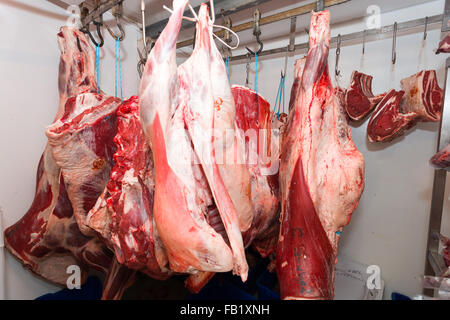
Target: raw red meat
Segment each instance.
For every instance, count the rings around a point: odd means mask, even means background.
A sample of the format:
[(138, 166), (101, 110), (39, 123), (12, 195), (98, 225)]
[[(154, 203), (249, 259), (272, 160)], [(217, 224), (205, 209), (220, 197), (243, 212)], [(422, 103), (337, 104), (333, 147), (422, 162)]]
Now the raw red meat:
[(372, 81), (373, 77), (359, 72), (355, 70), (352, 74), (351, 82), (349, 88), (346, 90), (343, 102), (347, 113), (352, 120), (359, 121), (372, 111), (380, 101), (381, 101), (385, 94), (374, 96), (372, 92)]
[[(66, 184), (54, 159), (51, 145), (47, 144), (38, 166), (36, 182), (36, 191), (34, 200), (30, 208), (23, 218), (5, 231), (5, 244), (8, 250), (22, 262), (29, 269), (36, 274), (55, 283), (65, 286), (68, 275), (65, 270), (71, 265), (79, 265), (82, 270), (82, 283), (86, 277), (86, 271), (89, 266), (106, 273), (110, 265), (112, 255), (98, 239), (85, 236), (80, 231), (75, 220), (72, 207), (66, 192)], [(59, 86), (60, 102), (55, 121), (63, 115), (66, 102), (70, 95), (74, 95), (96, 91), (93, 58), (95, 61), (95, 52), (90, 48), (87, 38), (79, 30), (63, 27), (58, 35), (58, 39), (61, 55), (59, 73)], [(81, 53), (76, 45), (77, 38), (82, 49)]]
[(413, 75), (401, 81), (403, 91), (390, 90), (378, 105), (373, 113), (369, 122), (367, 130), (369, 141), (374, 142), (387, 142), (403, 134), (406, 130), (411, 128), (419, 121), (426, 122), (430, 121), (435, 122), (440, 120), (442, 109), (442, 103), (443, 91), (438, 85), (435, 70), (426, 70)]
[(280, 174), (280, 184), (282, 199), (281, 228), (277, 250), (276, 264), (282, 299), (333, 299), (334, 267), (336, 260), (339, 235), (345, 225), (349, 223), (352, 213), (356, 208), (364, 187), (364, 159), (353, 143), (345, 113), (334, 93), (328, 70), (328, 58), (330, 35), (328, 10), (312, 14), (310, 30), (310, 47), (296, 101), (282, 147)]
[(114, 156), (115, 164), (111, 171), (110, 179), (103, 193), (87, 216), (87, 224), (99, 233), (103, 239), (115, 253), (116, 258), (120, 264), (125, 264), (128, 268), (139, 270), (156, 279), (164, 279), (168, 278), (167, 267), (167, 255), (156, 233), (152, 211), (154, 190), (153, 165), (151, 149), (146, 142), (139, 115), (138, 97), (135, 96), (122, 103), (117, 112), (118, 132), (114, 139), (117, 150)]
[(109, 179), (111, 169), (114, 164), (113, 155), (116, 150), (113, 140), (117, 132), (116, 115), (117, 108), (120, 104), (120, 99), (102, 94), (90, 93), (83, 93), (68, 99), (63, 116), (57, 121), (47, 128), (46, 134), (49, 140), (56, 163), (61, 169), (62, 175), (67, 186), (67, 193), (73, 207), (76, 220), (81, 232), (87, 236), (96, 234), (86, 224), (86, 217), (103, 191)]
[(306, 57), (302, 57), (304, 58), (297, 59), (294, 65), (294, 81), (291, 90), (289, 105), (289, 112), (294, 108), (296, 99), (298, 94), (299, 94), (300, 88), (300, 84), (304, 68), (305, 67)]
[(444, 148), (433, 156), (430, 160), (430, 163), (435, 167), (439, 169), (445, 169), (450, 171), (450, 144)]
[(411, 121), (415, 116), (412, 114), (402, 114), (400, 107), (401, 102), (404, 95), (404, 91), (397, 91), (392, 88), (386, 95), (379, 104), (375, 111), (373, 113), (368, 124), (367, 130), (369, 141), (374, 142), (379, 142), (390, 141), (397, 136), (401, 135), (403, 131), (409, 128)]
[(251, 177), (251, 195), (253, 208), (255, 212), (251, 227), (243, 235), (245, 248), (251, 244), (264, 258), (275, 250), (279, 226), (279, 217), (278, 213), (279, 203), (278, 171), (279, 165), (279, 145), (280, 135), (273, 134), (272, 125), (272, 115), (269, 102), (252, 90), (243, 86), (232, 86), (232, 91), (236, 107), (236, 121), (237, 127), (246, 133), (246, 161)]
[[(232, 251), (222, 236), (211, 227), (206, 218), (210, 207), (214, 205), (210, 189), (199, 160), (193, 150), (193, 140), (186, 130), (189, 122), (186, 95), (190, 92), (188, 85), (198, 82), (180, 81), (176, 63), (176, 43), (187, 0), (174, 0), (173, 5), (173, 13), (150, 54), (144, 70), (140, 88), (140, 111), (142, 124), (148, 141), (152, 148), (155, 168), (155, 196), (153, 212), (158, 233), (167, 251), (170, 268), (173, 272), (194, 273), (198, 271), (225, 272), (233, 269), (234, 261)], [(204, 8), (199, 15), (200, 20), (197, 32), (195, 55), (210, 59), (210, 54), (205, 50), (205, 46), (210, 45), (211, 29), (204, 21), (207, 15)], [(237, 216), (224, 222), (225, 226), (230, 225), (234, 228), (230, 238), (237, 238), (229, 241), (235, 243), (241, 241), (241, 251), (237, 248), (240, 257), (244, 259), (242, 241)], [(210, 86), (204, 96), (199, 96), (192, 90), (192, 100), (208, 110), (209, 106), (204, 104), (209, 101), (214, 109), (214, 102)], [(195, 69), (211, 68), (211, 60), (202, 61), (193, 65), (191, 61), (184, 65), (185, 70), (191, 65), (191, 76), (197, 76)], [(201, 84), (210, 79), (210, 75), (202, 73), (197, 80)], [(246, 276), (246, 270), (239, 260), (235, 269)], [(202, 109), (201, 113), (209, 116), (211, 111)], [(215, 190), (222, 195), (227, 193), (223, 190)], [(214, 179), (221, 180), (218, 174)], [(199, 38), (204, 42), (200, 45)], [(219, 102), (216, 107), (221, 108)]]
[(439, 87), (435, 70), (424, 70), (405, 79), (401, 80), (402, 89), (405, 93), (405, 95), (401, 105), (402, 113), (414, 113), (417, 121), (431, 122), (435, 122), (439, 121), (441, 117), (442, 107), (443, 90)]
[(439, 48), (437, 49), (436, 54), (443, 53), (450, 53), (450, 33), (443, 38), (439, 44)]

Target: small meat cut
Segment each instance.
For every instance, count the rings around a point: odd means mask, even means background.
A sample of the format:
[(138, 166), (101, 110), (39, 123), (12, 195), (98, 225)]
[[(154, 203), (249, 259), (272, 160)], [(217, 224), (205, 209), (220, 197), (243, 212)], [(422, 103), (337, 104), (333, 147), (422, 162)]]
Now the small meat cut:
[(339, 234), (349, 222), (352, 214), (357, 206), (364, 187), (364, 159), (353, 143), (350, 129), (347, 124), (345, 112), (334, 92), (329, 74), (327, 61), (328, 57), (330, 37), (329, 20), (330, 16), (328, 10), (312, 14), (309, 37), (310, 46), (294, 107), (281, 151), (280, 181), (282, 210), (281, 215), (281, 229), (277, 247), (276, 265), (282, 299), (332, 299), (334, 295), (333, 284)]
[(387, 142), (403, 134), (406, 130), (411, 128), (418, 122), (436, 122), (440, 120), (442, 109), (442, 103), (443, 91), (439, 86), (437, 80), (435, 70), (424, 70), (401, 81), (402, 90), (398, 91), (393, 89), (389, 91), (379, 104), (373, 113), (369, 121), (367, 130), (369, 141), (374, 142)]
[(450, 53), (450, 33), (443, 38), (439, 44), (439, 46), (436, 52), (436, 54), (443, 53)]
[[(223, 61), (212, 39), (212, 26), (206, 5), (202, 5), (198, 16), (196, 45), (191, 57), (178, 68), (175, 61), (176, 42), (187, 0), (174, 0), (173, 13), (150, 54), (143, 73), (140, 90), (140, 115), (147, 140), (153, 151), (156, 176), (153, 213), (157, 231), (167, 252), (170, 269), (175, 272), (189, 273), (206, 272), (224, 272), (232, 270), (246, 280), (248, 268), (245, 257), (241, 232), (250, 227), (253, 214), (250, 199), (250, 179), (244, 161), (241, 166), (219, 161), (219, 154), (227, 154), (227, 150), (235, 151), (237, 140), (242, 138), (237, 136), (222, 144), (224, 150), (219, 150), (212, 142), (213, 131), (217, 140), (223, 140), (225, 131), (235, 128), (234, 104)], [(227, 235), (226, 239), (209, 224), (209, 214), (217, 208)]]
[(439, 169), (445, 169), (449, 171), (450, 171), (450, 144), (444, 148), (434, 155), (430, 160), (431, 165)]
[(348, 115), (352, 120), (359, 121), (371, 112), (382, 99), (385, 94), (374, 96), (372, 92), (372, 81), (373, 77), (359, 72), (355, 70), (352, 74), (350, 86), (345, 92), (343, 100), (344, 105)]

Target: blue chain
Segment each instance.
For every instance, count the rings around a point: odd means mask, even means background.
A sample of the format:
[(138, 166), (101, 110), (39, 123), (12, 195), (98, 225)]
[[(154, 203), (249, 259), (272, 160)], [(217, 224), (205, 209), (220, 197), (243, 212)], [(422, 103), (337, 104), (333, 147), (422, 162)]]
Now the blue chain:
[[(279, 119), (280, 111), (284, 111), (285, 103), (285, 76), (281, 75), (280, 83), (278, 89), (275, 103), (274, 107), (274, 111), (277, 117), (277, 119)], [(283, 107), (281, 110), (281, 100), (283, 103)], [(277, 107), (278, 104), (278, 109)]]
[(99, 87), (100, 89), (99, 80), (99, 70), (100, 48), (98, 44), (96, 47), (96, 72), (97, 90), (97, 95), (99, 92)]
[(117, 74), (117, 73), (119, 69), (120, 85), (120, 93), (122, 103), (123, 101), (123, 95), (122, 78), (121, 59), (120, 41), (120, 37), (116, 39), (115, 54), (115, 58), (116, 56), (115, 63), (115, 95), (117, 98), (117, 85), (118, 87)]
[(256, 51), (255, 53), (255, 91), (258, 96), (258, 55)]
[(231, 66), (230, 57), (227, 57), (226, 63), (228, 78), (230, 85), (231, 83)]

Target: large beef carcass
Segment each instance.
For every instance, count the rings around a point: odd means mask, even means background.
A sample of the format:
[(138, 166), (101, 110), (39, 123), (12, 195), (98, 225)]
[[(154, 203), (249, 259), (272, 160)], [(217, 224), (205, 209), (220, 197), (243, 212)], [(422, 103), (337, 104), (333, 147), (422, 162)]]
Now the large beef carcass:
[[(74, 217), (71, 203), (67, 195), (66, 184), (59, 167), (54, 160), (51, 144), (47, 144), (38, 166), (36, 181), (36, 191), (34, 200), (30, 208), (23, 218), (5, 231), (5, 242), (7, 249), (34, 273), (55, 283), (65, 286), (68, 276), (67, 267), (71, 265), (79, 265), (82, 270), (82, 281), (84, 281), (87, 267), (92, 267), (106, 273), (111, 263), (112, 255), (98, 239), (86, 236), (81, 233)], [(63, 27), (57, 37), (61, 53), (59, 72), (59, 88), (60, 102), (55, 121), (62, 117), (64, 113), (66, 102), (71, 96), (96, 91), (96, 85), (94, 73), (95, 54), (84, 34), (74, 29)]]
[(372, 81), (373, 77), (369, 75), (359, 72), (355, 70), (352, 74), (351, 82), (348, 89), (345, 92), (344, 101), (343, 101), (345, 109), (349, 117), (353, 120), (358, 121), (362, 119), (371, 112), (382, 99), (385, 94), (374, 96), (372, 92)]
[(254, 215), (251, 227), (243, 234), (245, 247), (252, 244), (262, 257), (266, 257), (275, 250), (279, 228), (278, 216), (279, 200), (278, 174), (279, 162), (279, 146), (280, 134), (272, 130), (272, 115), (269, 102), (254, 91), (246, 87), (240, 86), (232, 86), (232, 91), (236, 107), (236, 126), (245, 133), (246, 153), (246, 163), (251, 176), (251, 195)]
[(440, 41), (439, 46), (436, 52), (436, 54), (443, 53), (450, 53), (450, 33), (449, 33)]
[(115, 164), (111, 171), (110, 179), (104, 191), (88, 214), (87, 221), (88, 226), (98, 232), (101, 237), (115, 253), (117, 261), (131, 269), (139, 270), (156, 279), (166, 279), (168, 275), (166, 267), (167, 261), (167, 256), (155, 229), (152, 211), (153, 211), (154, 182), (152, 153), (146, 141), (139, 115), (138, 97), (134, 96), (121, 104), (117, 112), (118, 132), (114, 139), (117, 150), (113, 156)]
[(281, 228), (277, 248), (277, 272), (280, 284), (281, 295), (282, 299), (333, 299), (334, 267), (336, 260), (339, 235), (350, 220), (352, 213), (356, 208), (364, 187), (364, 159), (353, 143), (350, 129), (347, 124), (345, 112), (334, 92), (328, 70), (328, 58), (330, 35), (328, 10), (312, 14), (309, 38), (310, 47), (306, 61), (291, 121), (283, 143), (281, 152), (280, 181), (282, 210), (281, 217)]
[(437, 153), (430, 159), (430, 163), (436, 168), (440, 169), (444, 169), (450, 171), (450, 144), (448, 144), (448, 145)]
[(440, 120), (442, 109), (442, 103), (443, 91), (439, 86), (437, 80), (435, 70), (424, 70), (401, 81), (402, 91), (390, 90), (378, 105), (370, 118), (367, 129), (369, 141), (374, 142), (387, 142), (403, 134), (407, 130), (411, 128), (418, 122), (436, 122)]
[[(173, 13), (150, 54), (144, 70), (140, 88), (140, 112), (144, 130), (153, 152), (156, 178), (155, 185), (154, 216), (158, 233), (167, 251), (170, 268), (173, 272), (194, 273), (199, 271), (224, 272), (234, 269), (245, 278), (247, 273), (239, 221), (231, 199), (225, 188), (212, 153), (204, 155), (213, 161), (207, 167), (201, 160), (203, 155), (198, 156), (198, 151), (193, 149), (199, 144), (191, 130), (193, 117), (199, 118), (197, 123), (205, 123), (203, 116), (208, 116), (212, 125), (212, 113), (210, 109), (217, 109), (223, 107), (219, 100), (215, 103), (211, 81), (211, 70), (213, 63), (211, 56), (212, 27), (208, 21), (204, 6), (200, 12), (197, 30), (196, 47), (190, 59), (177, 69), (176, 60), (176, 42), (187, 0), (174, 0), (173, 5)], [(222, 236), (207, 222), (207, 215), (215, 203), (219, 209), (233, 252)], [(201, 107), (200, 114), (189, 107), (194, 103)], [(212, 142), (207, 140), (206, 147), (212, 152)], [(208, 135), (212, 135), (211, 126), (204, 131)], [(203, 97), (202, 93), (201, 88), (205, 89)], [(210, 190), (209, 184), (213, 185)]]

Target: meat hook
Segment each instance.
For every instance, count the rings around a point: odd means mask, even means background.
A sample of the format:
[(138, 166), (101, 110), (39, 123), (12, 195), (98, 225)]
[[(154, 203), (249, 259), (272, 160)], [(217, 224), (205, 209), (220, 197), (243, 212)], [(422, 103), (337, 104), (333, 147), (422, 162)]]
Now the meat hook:
[(365, 52), (365, 48), (366, 38), (366, 34), (367, 30), (365, 29), (363, 32), (363, 44), (362, 53), (364, 56)]
[(246, 71), (246, 79), (245, 86), (248, 87), (249, 87), (249, 77), (250, 61), (251, 61), (250, 54), (248, 53), (245, 55), (247, 56)]
[[(263, 44), (261, 40), (260, 39), (261, 32), (260, 27), (261, 13), (259, 9), (256, 9), (253, 16), (253, 34), (256, 38), (257, 43), (259, 44), (259, 48), (256, 52), (258, 55), (262, 52), (263, 48)], [(246, 48), (247, 50), (250, 54), (255, 55), (255, 52), (253, 51), (247, 47)]]
[[(104, 41), (103, 36), (102, 36), (100, 27), (102, 26), (103, 22), (102, 16), (100, 16), (100, 21), (93, 21), (94, 25), (96, 26), (97, 34), (100, 40), (99, 44), (92, 35), (89, 29), (89, 23), (85, 25), (79, 30), (86, 34), (87, 34), (95, 46), (101, 47), (104, 45)], [(84, 7), (83, 7), (81, 11), (81, 20), (83, 21), (85, 17), (89, 14), (89, 12), (88, 8)]]
[(123, 4), (121, 3), (112, 9), (112, 13), (115, 18), (117, 27), (118, 28), (120, 32), (119, 36), (115, 34), (113, 30), (106, 24), (105, 25), (106, 28), (112, 37), (116, 40), (118, 40), (117, 39), (121, 41), (125, 38), (125, 33), (123, 28), (120, 22), (120, 18), (122, 14), (123, 10)]
[(395, 64), (396, 62), (396, 57), (397, 59), (396, 52), (396, 47), (397, 29), (397, 22), (394, 23), (393, 32), (393, 37), (392, 54), (392, 64)]
[(424, 35), (423, 40), (426, 40), (427, 38), (427, 33), (428, 21), (429, 17), (427, 15), (425, 19), (425, 24)]
[(340, 70), (338, 70), (339, 59), (340, 55), (341, 39), (341, 35), (339, 34), (337, 38), (336, 58), (335, 69), (335, 73), (336, 77), (340, 75)]

